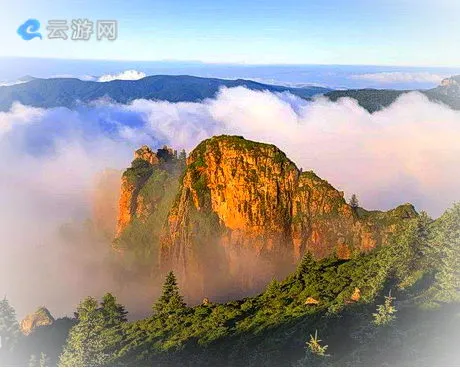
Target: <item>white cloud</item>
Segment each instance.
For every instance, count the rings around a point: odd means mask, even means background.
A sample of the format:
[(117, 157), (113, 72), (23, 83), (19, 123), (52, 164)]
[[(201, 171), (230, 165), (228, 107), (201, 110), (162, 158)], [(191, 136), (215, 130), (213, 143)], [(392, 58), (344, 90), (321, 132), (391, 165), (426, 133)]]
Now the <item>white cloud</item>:
[(416, 83), (429, 83), (438, 84), (445, 78), (449, 75), (442, 75), (425, 72), (379, 72), (381, 73), (376, 73), (358, 74), (350, 76), (350, 78), (359, 80), (363, 80), (382, 83), (407, 83), (411, 82)]
[(18, 103), (14, 103), (11, 108), (9, 112), (0, 112), (0, 135), (10, 130), (14, 127), (23, 124), (32, 124), (40, 121), (44, 114), (45, 110), (38, 108), (30, 107), (22, 105)]
[(19, 80), (17, 81), (0, 81), (0, 87), (9, 86), (11, 86), (19, 84), (26, 83), (26, 81), (23, 81)]
[[(95, 296), (113, 286), (113, 281), (104, 276), (104, 260), (101, 254), (109, 245), (84, 241), (87, 247), (74, 253), (55, 237), (56, 230), (65, 222), (84, 218), (90, 214), (92, 202), (91, 192), (96, 174), (109, 167), (122, 170), (131, 161), (134, 149), (147, 143), (155, 148), (167, 144), (177, 149), (192, 149), (202, 140), (216, 134), (237, 134), (253, 140), (274, 143), (304, 170), (312, 170), (348, 195), (357, 193), (363, 206), (372, 209), (387, 209), (405, 202), (413, 202), (419, 210), (427, 210), (435, 217), (460, 198), (460, 112), (429, 101), (424, 95), (417, 93), (405, 94), (390, 106), (371, 115), (353, 100), (347, 98), (332, 102), (322, 97), (310, 102), (291, 95), (252, 91), (239, 87), (221, 90), (217, 97), (200, 103), (175, 103), (141, 100), (125, 105), (101, 101), (74, 111), (64, 108), (38, 109), (15, 104), (11, 111), (0, 114), (0, 200), (3, 210), (0, 214), (1, 253), (0, 262), (0, 292), (5, 292), (20, 304), (19, 313), (29, 312), (40, 304), (51, 305), (57, 313), (69, 312), (82, 297), (91, 294)], [(92, 270), (101, 270), (101, 275), (88, 274), (92, 281), (83, 287), (81, 278), (89, 264)], [(61, 283), (48, 287), (39, 283), (50, 278), (59, 279)], [(56, 252), (43, 252), (43, 246), (56, 246)], [(6, 268), (8, 275), (1, 274)]]
[[(91, 148), (99, 140), (106, 139), (123, 145), (129, 153), (125, 162), (129, 162), (130, 150), (144, 143), (155, 145), (169, 144), (178, 149), (192, 150), (201, 140), (216, 134), (238, 134), (254, 140), (266, 141), (279, 145), (300, 167), (313, 170), (349, 195), (355, 192), (361, 197), (362, 204), (367, 207), (387, 209), (400, 203), (409, 201), (437, 216), (454, 201), (460, 199), (460, 176), (453, 168), (460, 166), (460, 149), (457, 144), (460, 137), (460, 113), (445, 106), (430, 102), (425, 96), (414, 92), (402, 96), (385, 110), (370, 114), (351, 99), (341, 99), (335, 103), (323, 98), (310, 102), (286, 93), (282, 94), (254, 91), (240, 87), (221, 90), (217, 97), (200, 103), (171, 103), (163, 101), (137, 100), (128, 105), (101, 101), (78, 111), (63, 109), (41, 110), (16, 104), (9, 113), (0, 113), (0, 134), (20, 125), (27, 132), (25, 141), (38, 142), (34, 135), (42, 135), (49, 146), (55, 139), (81, 141)], [(29, 129), (23, 125), (34, 122)]]
[(102, 76), (97, 79), (100, 82), (107, 82), (115, 80), (138, 80), (143, 78), (147, 76), (146, 75), (145, 73), (134, 70), (127, 70), (117, 74), (107, 74)]

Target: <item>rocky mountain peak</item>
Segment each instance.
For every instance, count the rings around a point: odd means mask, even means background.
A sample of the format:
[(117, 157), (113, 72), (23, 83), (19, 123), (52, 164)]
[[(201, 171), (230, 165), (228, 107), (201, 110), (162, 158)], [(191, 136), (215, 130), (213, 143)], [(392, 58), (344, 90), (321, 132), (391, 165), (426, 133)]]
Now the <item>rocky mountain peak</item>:
[(128, 239), (135, 234), (135, 239), (147, 239), (144, 252), (157, 255), (153, 264), (161, 266), (154, 273), (162, 273), (173, 269), (188, 295), (201, 300), (205, 296), (219, 299), (219, 290), (233, 290), (236, 295), (258, 290), (274, 277), (282, 277), (292, 270), (306, 251), (318, 258), (333, 256), (344, 260), (384, 244), (397, 222), (417, 215), (412, 206), (404, 205), (388, 212), (357, 210), (347, 204), (342, 193), (311, 171), (301, 171), (277, 146), (247, 140), (240, 136), (223, 135), (204, 140), (191, 152), (186, 162), (179, 162), (175, 152), (166, 147), (154, 154), (156, 158), (172, 157), (173, 162), (178, 162), (176, 177), (163, 169), (152, 169), (152, 151), (143, 146), (136, 154), (136, 159), (123, 176), (117, 236), (129, 240), (124, 243), (137, 248), (137, 243)]
[(32, 331), (38, 327), (52, 325), (55, 321), (55, 320), (49, 311), (46, 307), (41, 307), (36, 310), (38, 311), (28, 315), (22, 320), (20, 324), (20, 328), (24, 335), (29, 335)]
[(460, 75), (456, 76), (453, 76), (442, 80), (440, 86), (434, 89), (437, 92), (443, 95), (451, 97), (460, 97)]
[(134, 160), (139, 159), (147, 162), (153, 165), (158, 164), (159, 160), (156, 153), (152, 151), (152, 150), (149, 146), (145, 145), (144, 145), (135, 151)]

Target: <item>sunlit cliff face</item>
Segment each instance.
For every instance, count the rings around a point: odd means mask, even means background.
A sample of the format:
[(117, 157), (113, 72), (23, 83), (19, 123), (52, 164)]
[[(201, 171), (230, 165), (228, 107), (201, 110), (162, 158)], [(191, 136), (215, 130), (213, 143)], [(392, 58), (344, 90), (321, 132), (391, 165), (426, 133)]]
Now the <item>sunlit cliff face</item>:
[(258, 292), (273, 278), (281, 279), (291, 272), (307, 250), (317, 259), (335, 255), (344, 260), (384, 244), (389, 234), (393, 232), (395, 224), (418, 215), (410, 204), (386, 213), (380, 212), (377, 218), (369, 213), (363, 221), (338, 191), (311, 171), (303, 172), (275, 146), (251, 141), (238, 136), (221, 135), (201, 142), (190, 154), (186, 162), (177, 158), (171, 149), (165, 148), (154, 152), (145, 146), (136, 151), (132, 166), (125, 171), (122, 178), (115, 246), (122, 258), (137, 257), (140, 266), (148, 256), (151, 274), (157, 277), (173, 270), (178, 277), (184, 293), (192, 303), (209, 296), (214, 300), (227, 300), (230, 296), (241, 297)]

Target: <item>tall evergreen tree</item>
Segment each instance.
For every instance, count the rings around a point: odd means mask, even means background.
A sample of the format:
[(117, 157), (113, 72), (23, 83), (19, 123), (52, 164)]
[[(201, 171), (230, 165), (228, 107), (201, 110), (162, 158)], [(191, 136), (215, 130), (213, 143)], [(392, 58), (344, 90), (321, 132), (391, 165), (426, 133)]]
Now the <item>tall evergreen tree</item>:
[(48, 367), (50, 363), (50, 359), (49, 358), (45, 353), (41, 352), (40, 356), (39, 365), (41, 367)]
[(387, 252), (391, 259), (395, 275), (400, 282), (400, 287), (406, 287), (414, 284), (420, 276), (431, 268), (431, 263), (429, 259), (430, 249), (430, 228), (433, 221), (425, 212), (421, 212), (421, 214), (416, 218), (405, 221), (400, 224), (391, 241)]
[(109, 354), (112, 358), (122, 347), (122, 344), (125, 336), (124, 323), (127, 322), (127, 312), (124, 306), (118, 303), (115, 297), (112, 294), (108, 293), (104, 295), (101, 304), (101, 310), (104, 317), (104, 321), (105, 327), (102, 333), (105, 343), (105, 352)]
[(186, 306), (180, 293), (174, 273), (171, 270), (166, 277), (163, 287), (162, 295), (153, 307), (154, 312), (158, 314), (168, 314), (178, 312), (184, 309)]
[(296, 277), (300, 279), (311, 269), (315, 266), (317, 265), (317, 263), (310, 252), (307, 251), (303, 256), (300, 262), (297, 267), (296, 272)]
[(431, 240), (432, 250), (435, 256), (434, 266), (438, 269), (435, 278), (435, 283), (431, 291), (432, 297), (432, 301), (444, 303), (447, 302), (460, 301), (460, 203), (457, 203), (450, 209), (445, 212), (434, 224)]
[(19, 335), (20, 337), (19, 325), (16, 318), (16, 314), (14, 309), (9, 303), (5, 296), (0, 302), (0, 352), (11, 352), (14, 348), (18, 341)]
[(77, 324), (71, 328), (68, 338), (59, 362), (59, 366), (100, 366), (108, 364), (110, 356), (105, 350), (104, 329), (106, 328), (105, 323), (104, 316), (97, 302), (94, 298), (88, 297), (78, 306), (76, 315), (78, 319)]
[(264, 293), (265, 298), (269, 298), (276, 297), (280, 292), (281, 291), (280, 284), (274, 277), (271, 282), (268, 285)]
[(357, 209), (359, 206), (359, 201), (356, 195), (357, 194), (352, 194), (352, 195), (349, 202), (350, 206), (354, 209)]
[(186, 157), (186, 152), (183, 148), (183, 150), (181, 150), (179, 156), (179, 160), (184, 161), (185, 163)]
[(110, 293), (106, 293), (103, 297), (101, 304), (101, 310), (104, 317), (106, 326), (110, 327), (119, 325), (123, 322), (127, 322), (127, 312), (124, 306), (118, 303), (115, 297)]

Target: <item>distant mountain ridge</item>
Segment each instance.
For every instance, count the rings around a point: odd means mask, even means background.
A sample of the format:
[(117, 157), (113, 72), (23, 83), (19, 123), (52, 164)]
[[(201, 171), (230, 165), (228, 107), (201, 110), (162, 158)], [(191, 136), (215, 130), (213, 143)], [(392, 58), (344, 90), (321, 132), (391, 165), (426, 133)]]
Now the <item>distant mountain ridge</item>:
[[(361, 106), (371, 113), (382, 109), (388, 106), (396, 100), (402, 94), (415, 91), (415, 90), (396, 90), (374, 89), (350, 89), (348, 90), (337, 90), (326, 93), (325, 96), (333, 101), (337, 101), (339, 98), (346, 97), (352, 98), (358, 101), (359, 105)], [(460, 110), (460, 76), (452, 76), (452, 77), (444, 79), (439, 86), (432, 89), (424, 90), (417, 90), (419, 92), (427, 96), (431, 101), (444, 104), (455, 110)]]
[(136, 80), (117, 80), (106, 82), (85, 81), (75, 78), (56, 78), (44, 79), (34, 78), (24, 83), (0, 87), (0, 111), (8, 111), (15, 101), (31, 106), (44, 108), (63, 107), (73, 108), (80, 103), (86, 103), (103, 98), (108, 98), (118, 103), (128, 103), (136, 99), (165, 100), (171, 102), (198, 102), (208, 98), (215, 97), (220, 88), (225, 87), (229, 88), (242, 86), (254, 91), (288, 92), (303, 98), (308, 98), (331, 91), (331, 89), (313, 86), (299, 88), (265, 84), (249, 80), (240, 79), (232, 80), (213, 78), (206, 78), (184, 75), (155, 75)]
[(43, 79), (27, 76), (21, 79), (21, 83), (11, 84), (0, 86), (0, 111), (8, 111), (16, 101), (29, 106), (45, 108), (64, 107), (71, 108), (103, 98), (107, 98), (117, 103), (125, 104), (137, 99), (158, 100), (173, 102), (199, 102), (209, 98), (214, 98), (222, 87), (232, 88), (237, 87), (244, 87), (254, 91), (267, 91), (275, 93), (287, 92), (304, 99), (310, 99), (318, 95), (324, 95), (332, 101), (336, 101), (340, 98), (347, 97), (357, 100), (358, 104), (371, 113), (382, 109), (388, 106), (404, 93), (417, 91), (427, 96), (431, 101), (444, 104), (456, 110), (460, 110), (460, 76), (454, 76), (444, 79), (438, 87), (426, 90), (358, 89), (335, 90), (318, 86), (307, 86), (295, 87), (267, 84), (245, 79), (231, 79), (208, 78), (185, 75), (154, 75), (136, 80), (115, 80), (107, 82), (86, 81), (75, 78), (57, 78)]

